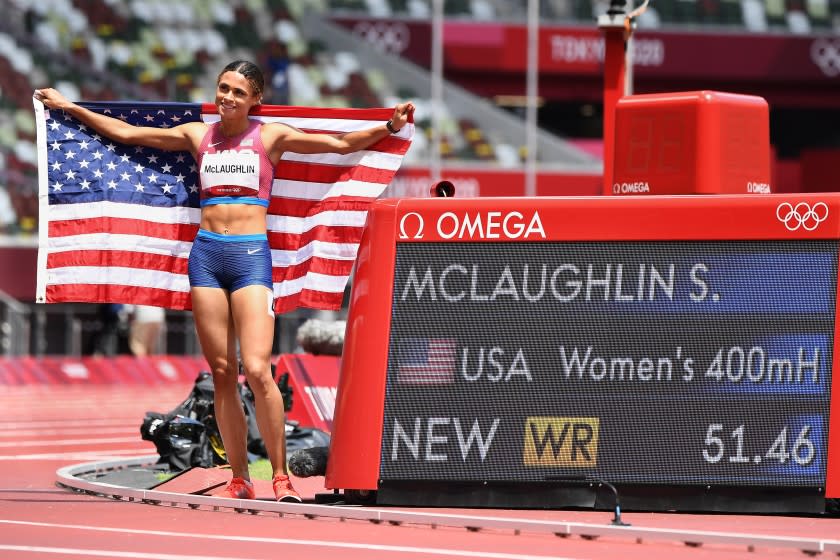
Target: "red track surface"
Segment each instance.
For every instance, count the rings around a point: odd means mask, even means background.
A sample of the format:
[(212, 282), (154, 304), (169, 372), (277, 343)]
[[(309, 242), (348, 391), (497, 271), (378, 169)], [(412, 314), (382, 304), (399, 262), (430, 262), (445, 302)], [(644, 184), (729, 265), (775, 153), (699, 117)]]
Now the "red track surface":
[[(305, 558), (309, 559), (362, 558), (366, 559), (449, 558), (530, 559), (553, 558), (646, 558), (724, 559), (807, 558), (802, 552), (793, 549), (756, 547), (752, 552), (742, 545), (707, 544), (697, 547), (660, 539), (638, 542), (632, 538), (559, 538), (552, 535), (490, 531), (471, 532), (459, 529), (379, 524), (263, 514), (255, 515), (144, 504), (69, 492), (55, 486), (55, 470), (68, 465), (154, 454), (153, 445), (140, 439), (139, 427), (146, 410), (168, 411), (184, 398), (193, 385), (180, 383), (171, 385), (58, 385), (0, 386), (0, 559), (68, 558), (211, 559)], [(623, 513), (624, 520), (636, 527), (840, 539), (840, 518)], [(606, 512), (449, 510), (434, 510), (440, 512), (608, 524), (612, 515)], [(311, 479), (301, 489), (314, 491)], [(833, 553), (823, 553), (822, 557), (839, 558)]]

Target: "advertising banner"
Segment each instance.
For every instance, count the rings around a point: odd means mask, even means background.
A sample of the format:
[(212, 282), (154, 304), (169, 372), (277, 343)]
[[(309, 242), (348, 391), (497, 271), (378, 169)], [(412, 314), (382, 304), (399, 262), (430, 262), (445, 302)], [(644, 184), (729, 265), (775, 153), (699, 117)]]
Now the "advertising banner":
[[(455, 196), (459, 198), (470, 197), (525, 196), (525, 173), (523, 169), (456, 167), (448, 166), (441, 171), (441, 179), (451, 181), (455, 187)], [(545, 171), (537, 171), (536, 187), (538, 196), (589, 196), (601, 194), (601, 174), (573, 172)], [(428, 197), (432, 182), (430, 169), (426, 167), (404, 167), (397, 174), (382, 196), (388, 198)]]
[[(840, 77), (840, 37), (827, 35), (797, 35), (786, 33), (671, 31), (640, 29), (633, 34), (632, 61), (636, 93), (697, 89), (719, 89), (764, 96), (772, 103), (791, 102), (837, 107), (840, 103), (837, 88)], [(444, 71), (447, 78), (481, 95), (524, 94), (527, 63), (527, 28), (524, 24), (483, 22), (445, 21), (444, 26)], [(591, 25), (579, 26), (541, 25), (539, 32), (540, 95), (553, 99), (600, 98), (605, 45), (602, 34), (593, 21)], [(428, 20), (333, 18), (335, 22), (381, 50), (403, 56), (426, 68), (430, 67), (431, 24)]]

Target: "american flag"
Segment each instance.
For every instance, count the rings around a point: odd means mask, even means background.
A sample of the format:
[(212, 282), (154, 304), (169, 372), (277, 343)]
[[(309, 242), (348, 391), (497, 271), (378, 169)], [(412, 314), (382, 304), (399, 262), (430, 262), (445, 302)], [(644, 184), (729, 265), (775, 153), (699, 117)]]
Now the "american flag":
[(455, 383), (457, 341), (453, 339), (433, 338), (408, 338), (397, 341), (397, 355), (396, 382), (401, 385), (442, 385)]
[[(40, 101), (34, 99), (39, 167), (40, 231), (36, 301), (44, 303), (67, 302), (104, 302), (143, 304), (174, 309), (190, 309), (187, 261), (200, 218), (197, 165), (189, 152), (168, 152), (116, 143), (86, 127), (62, 111), (47, 110)], [(298, 307), (339, 310), (370, 205), (390, 183), (410, 145), (415, 126), (410, 122), (396, 135), (388, 136), (368, 149), (347, 155), (328, 154), (304, 155), (286, 152), (276, 169), (268, 218), (268, 238), (272, 250), (275, 311), (286, 312)], [(308, 132), (345, 132), (381, 125), (393, 115), (393, 109), (345, 109), (262, 106), (251, 116), (266, 122), (282, 122)], [(113, 102), (81, 104), (136, 125), (170, 127), (190, 121), (214, 122), (219, 119), (213, 104)]]

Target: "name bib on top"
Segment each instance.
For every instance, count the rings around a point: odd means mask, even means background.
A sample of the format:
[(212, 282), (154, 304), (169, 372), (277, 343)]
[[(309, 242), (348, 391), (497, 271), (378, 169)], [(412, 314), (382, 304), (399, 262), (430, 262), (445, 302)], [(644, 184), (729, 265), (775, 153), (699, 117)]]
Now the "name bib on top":
[(215, 153), (207, 153), (203, 155), (200, 173), (201, 186), (203, 191), (209, 194), (219, 196), (257, 196), (259, 191), (260, 163), (258, 153), (249, 150), (241, 151), (226, 151)]

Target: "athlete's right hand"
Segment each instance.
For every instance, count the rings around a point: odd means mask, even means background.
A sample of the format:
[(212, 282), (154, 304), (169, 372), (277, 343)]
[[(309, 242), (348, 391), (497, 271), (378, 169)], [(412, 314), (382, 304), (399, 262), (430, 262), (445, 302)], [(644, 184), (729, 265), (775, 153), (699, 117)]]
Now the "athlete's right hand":
[(36, 89), (33, 96), (49, 108), (54, 109), (62, 109), (71, 104), (60, 92), (52, 88), (44, 88), (40, 89)]

